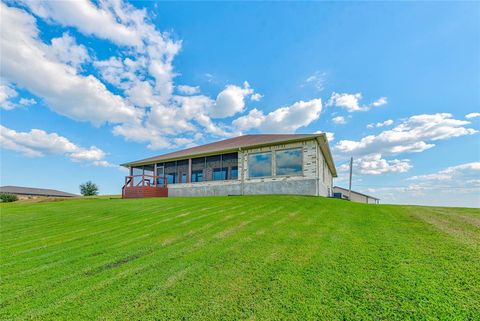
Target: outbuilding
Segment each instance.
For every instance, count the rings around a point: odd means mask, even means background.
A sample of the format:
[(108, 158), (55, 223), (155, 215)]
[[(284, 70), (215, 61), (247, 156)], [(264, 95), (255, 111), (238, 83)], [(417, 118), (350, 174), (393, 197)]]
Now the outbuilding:
[(122, 164), (129, 169), (129, 174), (125, 179), (125, 184), (122, 189), (123, 198), (136, 197), (241, 195), (270, 194), (292, 194), (322, 196), (333, 196), (333, 179), (337, 174), (326, 136), (322, 134), (273, 134), (245, 135), (212, 143)]
[(37, 188), (28, 187), (14, 186), (2, 186), (0, 189), (0, 193), (4, 193), (13, 194), (17, 195), (18, 198), (23, 199), (27, 198), (44, 197), (74, 197), (79, 195), (77, 195), (61, 191), (51, 189)]
[(334, 186), (333, 189), (333, 195), (334, 197), (348, 200), (355, 202), (357, 202), (369, 204), (379, 204), (379, 199), (375, 197), (358, 192), (352, 190), (350, 194), (350, 200), (349, 197), (349, 190), (338, 186)]

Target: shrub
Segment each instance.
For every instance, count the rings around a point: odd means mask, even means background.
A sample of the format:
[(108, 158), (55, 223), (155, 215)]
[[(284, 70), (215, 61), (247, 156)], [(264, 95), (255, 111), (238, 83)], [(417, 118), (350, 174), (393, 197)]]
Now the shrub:
[(98, 193), (98, 188), (96, 184), (90, 181), (87, 181), (87, 182), (80, 185), (80, 191), (83, 196), (90, 196), (97, 195)]
[(0, 200), (3, 202), (13, 202), (18, 200), (18, 199), (17, 195), (8, 193), (0, 193)]

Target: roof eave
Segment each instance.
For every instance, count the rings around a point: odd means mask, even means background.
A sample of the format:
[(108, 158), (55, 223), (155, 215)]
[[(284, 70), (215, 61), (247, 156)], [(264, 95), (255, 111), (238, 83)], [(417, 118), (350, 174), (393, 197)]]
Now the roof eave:
[[(185, 155), (181, 157), (177, 157), (167, 158), (163, 159), (159, 157), (156, 159), (151, 159), (147, 160), (143, 159), (137, 161), (120, 164), (120, 166), (127, 167), (152, 164), (158, 162), (166, 162), (191, 158), (210, 156), (216, 155), (228, 152), (234, 152), (244, 148), (257, 148), (275, 145), (282, 143), (290, 143), (309, 140), (317, 139), (324, 134), (316, 134), (309, 137), (295, 138), (266, 143), (249, 145), (241, 146), (233, 148), (224, 149), (212, 152), (195, 154)], [(336, 176), (336, 170), (335, 173)]]
[(328, 141), (327, 137), (325, 133), (322, 133), (317, 136), (317, 140), (324, 156), (326, 158), (327, 164), (328, 165), (333, 177), (338, 177), (333, 159), (328, 142)]

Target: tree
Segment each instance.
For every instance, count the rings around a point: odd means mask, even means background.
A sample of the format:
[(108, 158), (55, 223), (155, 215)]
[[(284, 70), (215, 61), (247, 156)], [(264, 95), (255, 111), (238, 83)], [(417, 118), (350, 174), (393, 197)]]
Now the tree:
[(8, 193), (0, 193), (0, 198), (1, 202), (13, 202), (18, 200), (18, 199), (17, 195)]
[(98, 188), (96, 184), (90, 181), (87, 181), (87, 182), (80, 185), (80, 191), (83, 196), (90, 196), (97, 195), (98, 193)]

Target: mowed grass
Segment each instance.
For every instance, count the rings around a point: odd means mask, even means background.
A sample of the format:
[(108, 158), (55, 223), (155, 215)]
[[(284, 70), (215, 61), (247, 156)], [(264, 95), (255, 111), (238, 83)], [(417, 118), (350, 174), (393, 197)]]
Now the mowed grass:
[(253, 196), (249, 197), (169, 198), (125, 200), (119, 199), (81, 199), (52, 202), (1, 204), (1, 266), (0, 318), (11, 320), (90, 320), (95, 319), (118, 320), (380, 320), (478, 320), (480, 316), (480, 211), (476, 209), (356, 204), (332, 199), (296, 196)]

